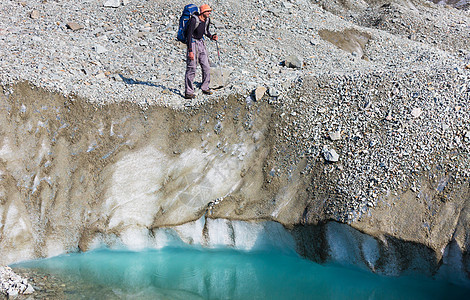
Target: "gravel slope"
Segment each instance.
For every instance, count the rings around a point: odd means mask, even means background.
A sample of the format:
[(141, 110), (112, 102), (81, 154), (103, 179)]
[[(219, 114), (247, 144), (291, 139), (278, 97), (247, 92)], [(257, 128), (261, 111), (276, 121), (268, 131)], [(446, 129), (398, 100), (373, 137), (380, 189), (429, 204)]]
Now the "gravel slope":
[[(289, 89), (290, 83), (303, 76), (333, 72), (370, 72), (376, 70), (463, 68), (468, 55), (467, 37), (470, 31), (467, 12), (419, 1), (417, 6), (408, 1), (397, 1), (385, 6), (379, 1), (360, 1), (360, 5), (349, 7), (341, 6), (343, 12), (347, 10), (350, 14), (340, 14), (337, 9), (330, 9), (334, 2), (327, 5), (308, 0), (288, 1), (239, 1), (227, 0), (213, 2), (213, 19), (220, 37), (220, 55), (223, 68), (231, 72), (225, 88), (212, 97), (236, 93), (247, 94), (259, 86), (273, 87), (283, 94)], [(27, 80), (38, 86), (68, 94), (76, 94), (92, 102), (131, 101), (143, 105), (156, 104), (180, 107), (185, 103), (182, 98), (184, 70), (184, 47), (175, 41), (178, 19), (185, 1), (134, 0), (115, 8), (104, 7), (105, 1), (31, 1), (7, 0), (0, 3), (0, 83), (5, 84)], [(350, 28), (356, 29), (372, 37), (366, 49), (368, 60), (364, 60), (338, 48), (320, 37), (319, 30), (340, 31)], [(285, 68), (280, 64), (290, 55), (296, 55), (305, 65), (301, 70)], [(207, 42), (212, 60), (218, 62), (215, 43)], [(66, 25), (75, 22), (81, 29), (74, 31)], [(201, 94), (197, 101), (209, 98)]]

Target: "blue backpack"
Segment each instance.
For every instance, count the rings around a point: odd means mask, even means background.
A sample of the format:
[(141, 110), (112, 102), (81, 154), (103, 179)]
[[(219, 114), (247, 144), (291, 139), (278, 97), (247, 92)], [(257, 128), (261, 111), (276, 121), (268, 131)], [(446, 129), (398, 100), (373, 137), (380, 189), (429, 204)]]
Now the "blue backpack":
[(197, 6), (193, 4), (189, 4), (184, 7), (183, 12), (180, 18), (179, 23), (179, 27), (177, 35), (177, 39), (181, 42), (186, 43), (187, 37), (187, 29), (189, 22), (190, 18), (194, 15), (198, 15), (199, 11)]

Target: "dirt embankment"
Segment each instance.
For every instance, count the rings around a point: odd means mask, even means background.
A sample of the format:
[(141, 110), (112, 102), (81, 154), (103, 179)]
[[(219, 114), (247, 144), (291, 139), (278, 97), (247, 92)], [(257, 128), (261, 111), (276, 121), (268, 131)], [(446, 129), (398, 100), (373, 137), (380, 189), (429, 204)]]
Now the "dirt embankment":
[[(171, 228), (198, 220), (204, 215), (209, 219), (252, 222), (277, 222), (283, 224), (295, 239), (299, 253), (318, 261), (331, 259), (332, 231), (348, 232), (359, 245), (372, 237), (382, 260), (365, 266), (387, 274), (391, 259), (412, 250), (422, 259), (430, 261), (426, 273), (433, 273), (439, 268), (450, 246), (465, 260), (468, 255), (466, 233), (468, 226), (468, 179), (463, 166), (468, 163), (465, 148), (459, 148), (452, 158), (424, 155), (427, 162), (422, 169), (394, 181), (389, 181), (419, 160), (418, 154), (393, 168), (376, 167), (377, 161), (372, 158), (375, 150), (398, 145), (386, 136), (393, 133), (394, 127), (378, 113), (351, 100), (348, 115), (323, 98), (332, 87), (320, 86), (315, 79), (312, 91), (309, 80), (299, 87), (298, 109), (302, 109), (303, 97), (309, 97), (310, 106), (317, 114), (304, 114), (296, 118), (297, 114), (265, 99), (259, 102), (246, 102), (244, 97), (234, 96), (182, 111), (155, 107), (143, 110), (139, 106), (130, 104), (92, 105), (82, 100), (49, 93), (26, 84), (4, 88), (0, 103), (5, 112), (1, 120), (1, 150), (2, 256), (6, 263), (28, 258), (56, 255), (67, 251), (86, 250), (103, 245), (113, 246), (119, 243), (133, 247), (153, 246), (146, 241), (151, 237), (161, 247), (163, 242), (157, 238), (161, 228)], [(408, 119), (410, 129), (401, 132), (403, 141), (421, 139), (422, 120)], [(341, 120), (352, 127), (342, 126), (339, 140), (331, 139), (325, 120)], [(323, 150), (325, 145), (337, 149), (341, 156), (338, 162), (326, 162)], [(331, 220), (351, 225), (350, 229), (328, 225)], [(209, 234), (201, 228), (202, 243), (211, 243)], [(406, 270), (414, 261), (403, 260), (399, 269)], [(304, 123), (303, 117), (314, 117), (316, 122)], [(361, 138), (357, 138), (359, 127), (365, 130)], [(280, 130), (290, 126), (300, 126), (291, 130)], [(357, 118), (367, 118), (367, 122), (357, 122)], [(391, 156), (382, 156), (392, 164)], [(186, 238), (189, 243), (198, 242), (191, 238)]]

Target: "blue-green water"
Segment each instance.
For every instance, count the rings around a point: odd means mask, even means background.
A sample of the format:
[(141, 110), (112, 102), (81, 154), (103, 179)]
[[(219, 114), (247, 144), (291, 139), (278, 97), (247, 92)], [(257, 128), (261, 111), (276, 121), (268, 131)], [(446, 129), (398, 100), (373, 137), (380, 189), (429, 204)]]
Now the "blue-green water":
[(160, 250), (151, 250), (140, 252), (101, 250), (21, 263), (12, 267), (34, 270), (41, 270), (59, 278), (67, 278), (67, 284), (63, 284), (63, 297), (70, 299), (300, 299), (468, 299), (470, 289), (465, 288), (426, 278), (396, 277), (387, 277), (356, 269), (334, 266), (320, 265), (291, 254), (276, 252), (242, 252), (231, 250), (204, 250), (180, 248), (167, 248)]

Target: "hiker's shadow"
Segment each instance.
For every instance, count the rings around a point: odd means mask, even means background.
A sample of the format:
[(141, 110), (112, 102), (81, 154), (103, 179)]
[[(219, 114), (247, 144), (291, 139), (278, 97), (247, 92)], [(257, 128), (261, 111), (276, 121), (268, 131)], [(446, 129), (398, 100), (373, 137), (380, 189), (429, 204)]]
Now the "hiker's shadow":
[(160, 84), (156, 84), (151, 82), (145, 81), (136, 80), (131, 78), (127, 78), (125, 77), (121, 74), (119, 74), (120, 77), (125, 84), (133, 85), (137, 84), (149, 86), (154, 87), (158, 87), (171, 92), (180, 96), (182, 96), (181, 92), (179, 90), (175, 89), (169, 88)]

